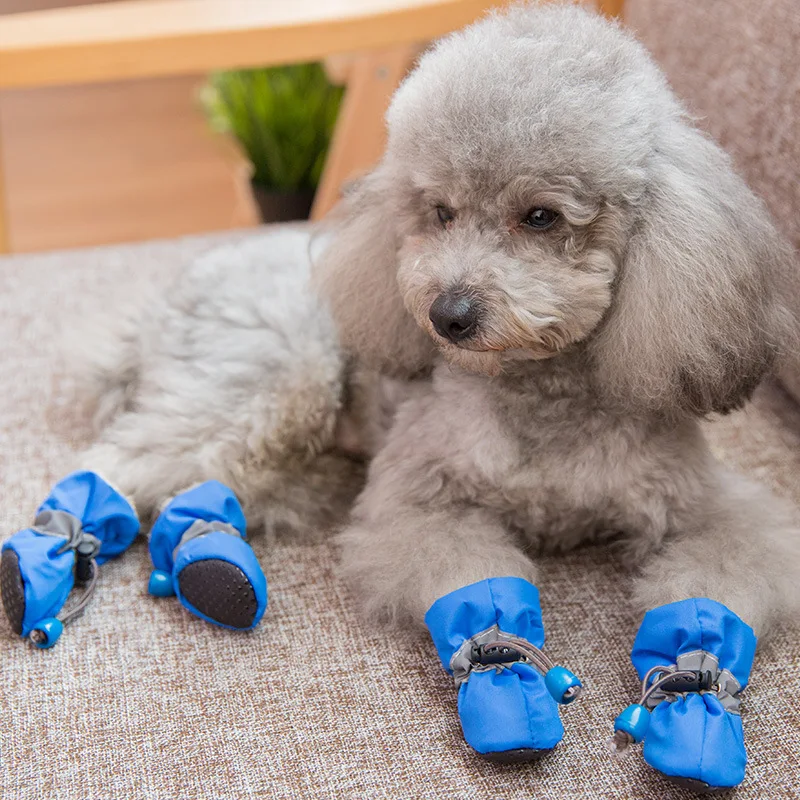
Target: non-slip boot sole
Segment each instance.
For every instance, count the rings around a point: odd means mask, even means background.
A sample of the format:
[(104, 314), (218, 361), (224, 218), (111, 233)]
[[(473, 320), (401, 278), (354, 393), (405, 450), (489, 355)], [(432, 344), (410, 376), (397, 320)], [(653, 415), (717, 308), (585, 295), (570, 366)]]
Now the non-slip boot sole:
[(18, 553), (11, 549), (5, 549), (0, 560), (0, 593), (4, 610), (12, 629), (16, 634), (21, 635), (22, 631), (22, 624), (25, 612), (25, 595), (24, 584), (20, 570)]
[(545, 749), (521, 748), (512, 750), (484, 753), (478, 753), (481, 757), (490, 762), (504, 764), (513, 764), (526, 763), (538, 760), (552, 752), (555, 748)]
[(672, 784), (698, 794), (713, 795), (720, 795), (732, 791), (734, 787), (725, 787), (713, 786), (701, 780), (686, 777), (667, 775), (656, 770), (661, 775), (668, 780)]
[(239, 629), (248, 629), (254, 624), (258, 608), (258, 602), (252, 585), (243, 571), (236, 565), (220, 559), (206, 559), (192, 562), (182, 569), (177, 578), (181, 596), (194, 608), (205, 616), (221, 625)]

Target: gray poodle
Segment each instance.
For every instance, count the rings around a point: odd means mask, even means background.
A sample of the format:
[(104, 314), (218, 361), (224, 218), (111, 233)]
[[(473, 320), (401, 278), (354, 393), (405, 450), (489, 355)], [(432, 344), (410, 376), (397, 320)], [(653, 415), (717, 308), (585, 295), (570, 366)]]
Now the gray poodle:
[(794, 262), (760, 200), (745, 186), (720, 148), (694, 127), (645, 50), (616, 25), (576, 7), (529, 7), (492, 17), (446, 39), (426, 54), (397, 93), (388, 112), (389, 142), (383, 162), (346, 201), (345, 216), (317, 271), (345, 349), (382, 371), (411, 378), (431, 374), (430, 383), (400, 407), (385, 444), (371, 462), (367, 482), (342, 537), (344, 570), (370, 613), (427, 624), (445, 666), (455, 674), (464, 734), (473, 748), (490, 757), (529, 758), (551, 749), (561, 737), (555, 707), (522, 642), (497, 669), (498, 642), (511, 637), (541, 646), (534, 552), (561, 552), (590, 541), (621, 540), (632, 564), (643, 567), (634, 582), (634, 603), (646, 614), (632, 657), (651, 694), (617, 721), (617, 744), (645, 738), (644, 757), (671, 778), (714, 788), (737, 784), (745, 772), (738, 694), (746, 682), (757, 636), (799, 607), (800, 535), (791, 509), (762, 487), (732, 473), (714, 459), (700, 431), (699, 418), (740, 408), (794, 337), (795, 324), (777, 291)]
[(86, 459), (114, 479), (148, 511), (191, 482), (219, 477), (241, 495), (250, 519), (267, 527), (314, 528), (341, 511), (360, 484), (356, 453), (372, 455), (367, 480), (341, 536), (343, 568), (368, 614), (428, 627), (443, 664), (454, 676), (465, 739), (478, 753), (501, 761), (529, 760), (553, 749), (564, 734), (557, 706), (579, 696), (579, 679), (545, 655), (535, 552), (562, 552), (586, 542), (616, 540), (640, 570), (634, 582), (634, 603), (645, 613), (631, 656), (643, 684), (642, 698), (615, 721), (617, 748), (644, 739), (644, 758), (667, 777), (702, 789), (735, 786), (744, 776), (745, 756), (739, 704), (759, 635), (800, 606), (800, 535), (791, 509), (764, 488), (730, 472), (713, 458), (697, 424), (702, 417), (739, 408), (795, 337), (796, 324), (775, 287), (791, 279), (792, 257), (761, 203), (734, 172), (725, 153), (693, 126), (644, 49), (618, 26), (575, 6), (517, 8), (449, 37), (427, 52), (391, 103), (388, 150), (381, 164), (348, 195), (330, 236), (311, 257), (324, 306), (307, 290), (308, 237), (284, 232), (212, 255), (190, 274), (95, 374), (102, 419), (111, 423)]

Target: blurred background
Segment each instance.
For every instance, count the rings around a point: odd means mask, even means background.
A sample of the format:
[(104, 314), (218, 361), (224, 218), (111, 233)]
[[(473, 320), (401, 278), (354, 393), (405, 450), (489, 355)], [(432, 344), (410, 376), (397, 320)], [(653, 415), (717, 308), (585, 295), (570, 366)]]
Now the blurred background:
[[(307, 217), (326, 155), (344, 89), (331, 83), (321, 63), (264, 69), (169, 76), (156, 78), (58, 85), (58, 65), (51, 77), (55, 85), (0, 93), (0, 137), (7, 226), (7, 249), (19, 252), (137, 240), (256, 225), (263, 216), (267, 221)], [(0, 15), (89, 4), (66, 0), (0, 0)], [(48, 20), (43, 17), (28, 17), (34, 25)]]
[[(79, 0), (0, 0), (0, 251), (25, 252), (123, 242), (253, 226), (261, 222), (323, 216), (335, 202), (346, 180), (366, 170), (379, 156), (383, 147), (383, 114), (392, 93), (423, 46), (433, 38), (472, 21), (490, 7), (505, 4), (488, 0), (135, 0), (91, 3)], [(606, 11), (613, 14), (621, 2), (603, 2)]]
[[(322, 216), (334, 205), (344, 183), (373, 164), (383, 148), (383, 114), (392, 93), (425, 43), (474, 19), (502, 0), (133, 0), (90, 3), (71, 0), (0, 0), (0, 251), (23, 252), (132, 241), (255, 226), (258, 222)], [(800, 105), (800, 4), (795, 0), (703, 0), (585, 0), (611, 16), (619, 14), (653, 52), (698, 121), (727, 148), (751, 184), (764, 197), (788, 235), (800, 245), (800, 135), (796, 119)]]

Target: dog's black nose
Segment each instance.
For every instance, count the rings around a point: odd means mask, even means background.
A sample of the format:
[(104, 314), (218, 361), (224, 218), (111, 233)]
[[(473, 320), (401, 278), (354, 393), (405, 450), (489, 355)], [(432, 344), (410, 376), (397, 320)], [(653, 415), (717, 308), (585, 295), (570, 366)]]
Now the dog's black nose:
[(479, 308), (475, 301), (463, 293), (451, 292), (446, 292), (439, 295), (432, 304), (429, 312), (429, 316), (434, 328), (439, 335), (455, 343), (465, 340), (476, 333), (479, 314)]

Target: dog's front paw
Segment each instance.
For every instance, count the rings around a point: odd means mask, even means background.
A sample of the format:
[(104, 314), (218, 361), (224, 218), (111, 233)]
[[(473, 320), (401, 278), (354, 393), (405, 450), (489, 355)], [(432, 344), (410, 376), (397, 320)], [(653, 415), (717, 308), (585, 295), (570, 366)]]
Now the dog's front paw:
[(631, 707), (617, 719), (615, 736), (625, 745), (626, 740), (644, 741), (643, 755), (647, 763), (672, 781), (697, 791), (721, 791), (737, 786), (745, 777), (746, 757), (742, 721), (739, 712), (739, 694), (746, 686), (755, 651), (756, 638), (751, 628), (722, 604), (703, 598), (694, 598), (659, 607), (646, 613), (630, 655), (642, 682), (642, 696), (638, 705)]
[(458, 689), (458, 709), (465, 740), (474, 750), (487, 759), (508, 763), (534, 760), (554, 749), (564, 734), (557, 703), (568, 704), (580, 694), (581, 684), (568, 670), (554, 665), (542, 651), (544, 636), (538, 592), (535, 586), (520, 578), (489, 578), (447, 594), (432, 605), (425, 619), (443, 664), (453, 675)]
[(547, 690), (543, 677), (534, 667), (518, 662), (500, 670), (473, 671), (459, 688), (458, 709), (465, 740), (476, 752), (488, 759), (505, 763), (534, 760), (554, 749), (561, 740), (564, 732), (556, 703)]
[(150, 554), (155, 568), (150, 578), (149, 593), (161, 597), (175, 595), (186, 609), (200, 618), (217, 625), (236, 630), (250, 630), (258, 624), (267, 606), (267, 582), (258, 560), (245, 539), (245, 518), (237, 498), (229, 488), (216, 481), (208, 481), (176, 496), (164, 508), (153, 526), (150, 541)]
[(646, 762), (673, 782), (698, 791), (722, 790), (739, 785), (745, 777), (746, 757), (741, 716), (725, 710), (713, 693), (703, 694), (690, 693), (671, 700), (664, 700), (651, 712), (650, 725), (644, 742), (643, 755)]

